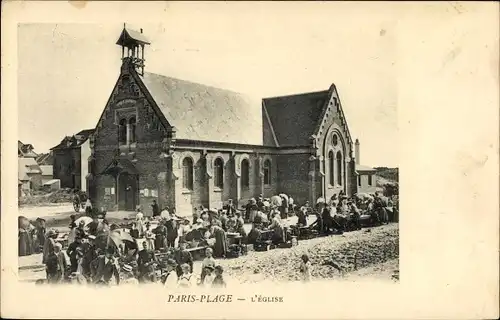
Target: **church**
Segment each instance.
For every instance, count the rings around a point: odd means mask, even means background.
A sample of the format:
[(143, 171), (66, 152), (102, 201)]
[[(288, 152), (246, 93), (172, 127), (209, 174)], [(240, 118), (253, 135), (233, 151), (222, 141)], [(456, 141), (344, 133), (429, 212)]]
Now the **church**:
[(177, 79), (145, 71), (145, 48), (151, 44), (143, 33), (124, 27), (116, 44), (122, 49), (122, 63), (119, 76), (90, 139), (90, 156), (88, 160), (87, 190), (95, 205), (110, 210), (134, 210), (140, 205), (146, 214), (150, 212), (152, 200), (156, 200), (160, 207), (175, 208), (178, 215), (189, 216), (200, 205), (210, 208), (219, 208), (230, 199), (239, 207), (260, 194), (267, 198), (282, 192), (291, 195), (297, 204), (314, 203), (318, 197), (328, 198), (342, 190), (348, 195), (358, 192), (360, 177), (356, 169), (355, 153), (359, 151), (359, 141), (353, 142), (335, 85), (331, 85), (327, 90), (276, 97), (265, 98), (255, 104), (243, 94)]

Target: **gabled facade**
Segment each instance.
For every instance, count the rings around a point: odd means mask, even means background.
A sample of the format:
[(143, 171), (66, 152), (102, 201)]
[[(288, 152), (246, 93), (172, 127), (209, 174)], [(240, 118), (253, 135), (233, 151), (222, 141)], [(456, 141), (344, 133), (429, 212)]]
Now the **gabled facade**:
[(88, 130), (83, 130), (72, 136), (67, 136), (56, 146), (51, 149), (52, 158), (53, 163), (52, 167), (53, 175), (53, 179), (59, 179), (62, 188), (77, 188), (84, 191), (87, 191), (87, 185), (86, 177), (88, 173), (88, 159), (90, 155), (90, 145), (89, 138), (93, 133), (95, 129), (86, 129)]
[(260, 102), (253, 101), (242, 94), (160, 75), (144, 71), (144, 48), (150, 43), (143, 35), (125, 28), (116, 43), (122, 47), (122, 65), (118, 79), (90, 140), (89, 173), (86, 178), (90, 197), (99, 206), (105, 206), (109, 209), (133, 210), (140, 204), (147, 213), (153, 200), (157, 200), (161, 207), (175, 208), (179, 215), (191, 215), (194, 208), (201, 206), (219, 208), (229, 199), (240, 206), (262, 193), (265, 198), (280, 193), (291, 194), (297, 203), (315, 202), (318, 197), (329, 197), (343, 189), (348, 195), (357, 192), (355, 164), (352, 141), (335, 86), (324, 91), (264, 99)]

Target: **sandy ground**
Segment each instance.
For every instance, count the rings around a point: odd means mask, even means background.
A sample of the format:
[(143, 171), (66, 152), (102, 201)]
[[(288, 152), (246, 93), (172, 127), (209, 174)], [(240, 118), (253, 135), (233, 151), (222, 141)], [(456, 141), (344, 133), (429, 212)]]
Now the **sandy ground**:
[(30, 219), (35, 219), (38, 217), (42, 217), (46, 218), (57, 217), (62, 215), (64, 216), (68, 216), (75, 213), (72, 203), (58, 203), (58, 204), (39, 206), (26, 206), (20, 207), (18, 215), (24, 216)]

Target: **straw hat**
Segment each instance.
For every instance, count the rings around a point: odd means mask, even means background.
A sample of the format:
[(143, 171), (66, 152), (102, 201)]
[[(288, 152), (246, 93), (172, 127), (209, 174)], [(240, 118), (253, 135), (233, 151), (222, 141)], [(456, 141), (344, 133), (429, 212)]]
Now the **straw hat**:
[(126, 272), (131, 272), (133, 270), (132, 266), (128, 265), (129, 264), (125, 264), (122, 266), (122, 270)]

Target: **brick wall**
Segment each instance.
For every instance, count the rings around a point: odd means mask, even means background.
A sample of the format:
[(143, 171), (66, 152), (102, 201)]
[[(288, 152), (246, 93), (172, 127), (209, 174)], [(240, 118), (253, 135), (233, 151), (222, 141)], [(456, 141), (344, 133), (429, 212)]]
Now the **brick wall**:
[(284, 193), (292, 196), (297, 204), (301, 204), (309, 200), (309, 159), (310, 155), (306, 154), (299, 154), (297, 155), (281, 155), (277, 157), (278, 175), (278, 193)]
[[(61, 182), (61, 188), (81, 188), (81, 181), (78, 179), (81, 175), (81, 153), (80, 148), (66, 148), (64, 149), (54, 150), (53, 167), (53, 175), (54, 179), (59, 179)], [(75, 174), (75, 178), (73, 181), (73, 171)]]

